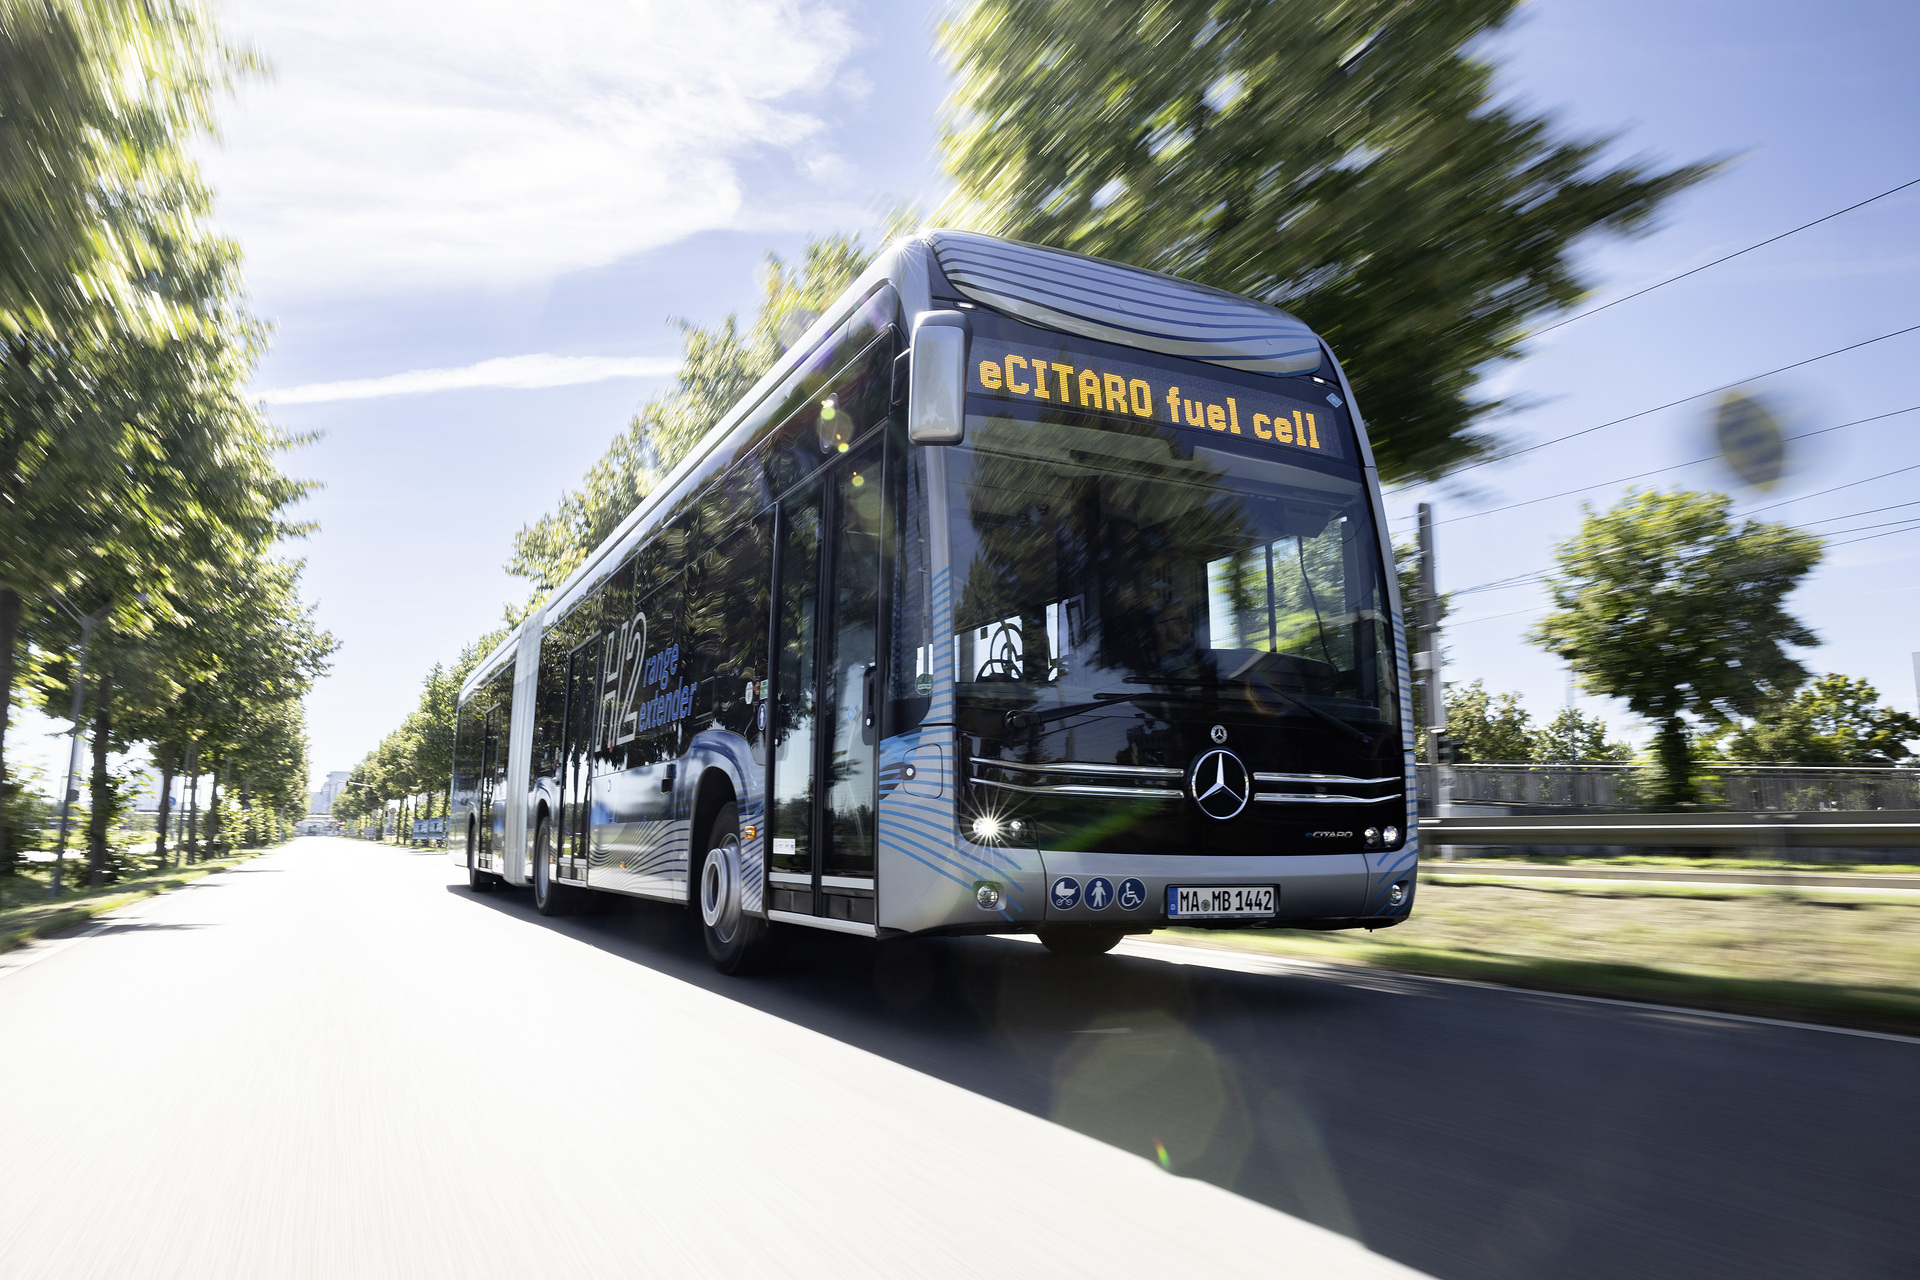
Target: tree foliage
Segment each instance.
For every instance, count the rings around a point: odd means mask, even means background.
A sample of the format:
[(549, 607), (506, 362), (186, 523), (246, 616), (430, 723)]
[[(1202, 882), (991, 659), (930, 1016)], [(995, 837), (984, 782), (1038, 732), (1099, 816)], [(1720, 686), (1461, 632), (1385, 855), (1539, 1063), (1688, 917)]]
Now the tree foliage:
[(144, 277), (167, 257), (155, 231), (180, 230), (191, 220), (171, 192), (194, 181), (183, 143), (212, 125), (212, 99), (248, 59), (218, 42), (206, 7), (191, 0), (0, 0), (0, 337), (49, 332), (68, 336), (108, 324), (164, 331), (196, 319), (147, 287)]
[(1606, 722), (1597, 717), (1588, 715), (1575, 708), (1561, 709), (1547, 724), (1533, 735), (1532, 759), (1539, 763), (1595, 764), (1628, 762), (1634, 754), (1630, 744), (1608, 738)]
[(1355, 384), (1384, 479), (1431, 479), (1494, 450), (1494, 439), (1473, 426), (1501, 403), (1474, 397), (1475, 382), (1490, 362), (1514, 357), (1532, 319), (1573, 306), (1584, 294), (1571, 251), (1591, 234), (1644, 231), (1666, 199), (1705, 176), (1712, 166), (1603, 165), (1609, 138), (1559, 138), (1548, 120), (1497, 100), (1484, 40), (1512, 15), (1518, 0), (1359, 0), (1320, 6), (1252, 0), (1159, 0), (1139, 5), (1066, 0), (973, 0), (941, 32), (956, 83), (945, 140), (947, 166), (957, 185), (942, 220), (1157, 269), (1291, 309), (1329, 340)]
[(1709, 737), (1704, 746), (1712, 755), (1730, 762), (1800, 763), (1834, 765), (1891, 765), (1915, 758), (1914, 743), (1920, 742), (1920, 718), (1882, 705), (1876, 688), (1867, 680), (1829, 673), (1819, 677), (1790, 697), (1775, 698), (1752, 719), (1730, 723)]
[(1524, 761), (1531, 758), (1535, 732), (1530, 715), (1521, 704), (1519, 696), (1513, 693), (1489, 694), (1479, 679), (1466, 685), (1449, 688), (1446, 695), (1447, 733), (1455, 745), (1460, 760), (1467, 762)]
[(1554, 609), (1531, 630), (1528, 639), (1569, 662), (1587, 691), (1621, 699), (1636, 713), (1657, 723), (1658, 802), (1678, 806), (1695, 800), (1691, 779), (1694, 720), (1717, 726), (1737, 717), (1755, 716), (1802, 684), (1808, 672), (1787, 650), (1820, 643), (1812, 631), (1786, 611), (1785, 598), (1822, 557), (1821, 539), (1786, 525), (1749, 520), (1737, 527), (1728, 514), (1731, 499), (1720, 493), (1635, 491), (1605, 513), (1586, 508), (1581, 530), (1557, 550), (1558, 571), (1547, 581)]
[(211, 772), (209, 824), (218, 839), (260, 830), (269, 806), (276, 822), (305, 797), (304, 697), (334, 646), (298, 599), (299, 563), (275, 557), (278, 542), (301, 531), (283, 513), (307, 488), (279, 471), (278, 454), (297, 442), (276, 430), (243, 394), (265, 336), (243, 301), (238, 250), (207, 229), (211, 202), (185, 146), (212, 123), (212, 100), (246, 59), (220, 43), (207, 8), (190, 0), (0, 0), (0, 765), (8, 710), (23, 679), (57, 716), (69, 715), (81, 636), (88, 634), (85, 717), (94, 738), (89, 856), (96, 884), (106, 863), (106, 820), (118, 791), (107, 753), (149, 742), (167, 768)]
[(1447, 695), (1447, 732), (1463, 763), (1620, 763), (1632, 758), (1632, 749), (1625, 743), (1609, 739), (1605, 721), (1572, 708), (1562, 708), (1545, 726), (1538, 726), (1517, 693), (1489, 693), (1480, 680), (1449, 688)]

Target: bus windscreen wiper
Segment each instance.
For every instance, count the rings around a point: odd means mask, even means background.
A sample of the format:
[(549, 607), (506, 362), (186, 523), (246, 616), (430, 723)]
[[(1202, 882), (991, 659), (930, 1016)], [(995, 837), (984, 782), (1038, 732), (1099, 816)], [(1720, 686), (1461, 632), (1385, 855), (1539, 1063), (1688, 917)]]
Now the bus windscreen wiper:
[[(1263, 680), (1247, 676), (1244, 683), (1264, 691), (1298, 708), (1356, 742), (1364, 750), (1371, 750), (1375, 739), (1351, 724)], [(1203, 679), (1162, 677), (1153, 679), (1131, 676), (1122, 678), (1127, 682), (1150, 683), (1195, 687), (1218, 688), (1225, 687), (1221, 682)]]
[(1009, 710), (1005, 717), (1010, 732), (1078, 714), (1102, 709), (1117, 702), (1135, 701), (1157, 696), (1149, 693), (1095, 693), (1089, 701), (1042, 709)]

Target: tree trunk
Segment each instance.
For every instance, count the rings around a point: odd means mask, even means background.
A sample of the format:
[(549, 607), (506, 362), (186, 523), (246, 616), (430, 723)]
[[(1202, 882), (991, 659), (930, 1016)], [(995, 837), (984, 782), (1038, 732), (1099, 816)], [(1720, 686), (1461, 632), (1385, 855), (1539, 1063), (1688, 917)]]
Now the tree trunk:
[(185, 850), (187, 863), (199, 861), (198, 818), (199, 743), (189, 743), (187, 751), (188, 763), (188, 807)]
[(1693, 806), (1697, 798), (1691, 775), (1691, 746), (1684, 721), (1676, 716), (1662, 722), (1655, 743), (1659, 780), (1657, 803), (1664, 809), (1678, 809)]
[(18, 591), (10, 587), (0, 587), (0, 875), (12, 875), (16, 866), (17, 852), (13, 847), (5, 807), (6, 796), (5, 737), (11, 710), (11, 691), (16, 672), (17, 641), (22, 602)]
[(92, 764), (88, 834), (89, 885), (96, 890), (106, 884), (108, 870), (108, 834), (112, 817), (113, 800), (107, 762), (111, 725), (111, 667), (104, 653), (97, 658), (92, 690), (93, 705)]
[(226, 765), (223, 761), (216, 763), (210, 774), (205, 845), (208, 858), (218, 858), (223, 852), (222, 842), (225, 832), (225, 816), (222, 806), (222, 778)]
[(164, 745), (160, 748), (161, 780), (159, 804), (156, 816), (155, 870), (165, 870), (168, 864), (166, 843), (172, 806), (171, 792), (177, 763), (178, 749)]

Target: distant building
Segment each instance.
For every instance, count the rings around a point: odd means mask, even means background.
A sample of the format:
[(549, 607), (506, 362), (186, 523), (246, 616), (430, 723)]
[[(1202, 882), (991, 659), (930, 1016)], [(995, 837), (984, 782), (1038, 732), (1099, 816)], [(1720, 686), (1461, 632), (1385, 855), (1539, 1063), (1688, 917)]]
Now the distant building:
[(350, 775), (348, 771), (337, 771), (328, 773), (325, 785), (310, 797), (309, 811), (310, 815), (326, 815), (330, 814), (332, 804), (346, 784)]

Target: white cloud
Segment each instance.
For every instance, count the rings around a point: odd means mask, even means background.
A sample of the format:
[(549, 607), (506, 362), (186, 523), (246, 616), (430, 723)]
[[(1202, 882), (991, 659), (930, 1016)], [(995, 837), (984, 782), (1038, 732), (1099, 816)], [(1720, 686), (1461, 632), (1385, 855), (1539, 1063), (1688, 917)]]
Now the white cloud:
[(227, 0), (223, 17), (228, 38), (252, 44), (275, 65), (272, 80), (248, 86), (225, 114), (225, 142), (205, 159), (219, 196), (218, 217), (248, 251), (250, 277), (307, 293), (438, 284), (513, 285), (607, 262), (739, 220), (744, 200), (739, 164), (766, 151), (785, 152), (801, 165), (822, 148), (827, 125), (816, 112), (867, 91), (844, 63), (859, 42), (846, 16), (825, 0), (554, 0), (538, 5), (489, 0), (345, 0), (323, 6), (284, 0)]
[(677, 370), (681, 361), (672, 357), (572, 357), (538, 354), (491, 359), (464, 367), (415, 370), (377, 378), (311, 384), (259, 392), (257, 398), (265, 403), (296, 404), (363, 399), (482, 387), (528, 389), (580, 384), (623, 378), (668, 376)]

